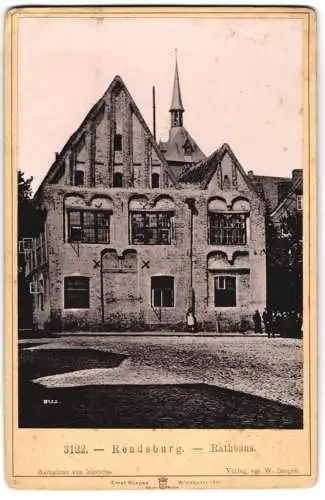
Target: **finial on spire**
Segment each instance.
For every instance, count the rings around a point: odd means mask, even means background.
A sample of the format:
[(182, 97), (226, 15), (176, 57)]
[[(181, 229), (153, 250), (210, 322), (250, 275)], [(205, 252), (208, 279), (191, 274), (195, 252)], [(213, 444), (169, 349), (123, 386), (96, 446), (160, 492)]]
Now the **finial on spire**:
[(176, 48), (174, 49), (175, 53), (175, 69), (177, 72), (178, 74), (178, 49)]

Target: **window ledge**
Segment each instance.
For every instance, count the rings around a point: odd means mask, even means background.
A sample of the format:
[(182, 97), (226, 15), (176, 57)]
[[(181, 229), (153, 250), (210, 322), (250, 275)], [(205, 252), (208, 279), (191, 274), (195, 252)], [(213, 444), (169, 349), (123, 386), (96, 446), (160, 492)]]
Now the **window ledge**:
[(167, 244), (161, 244), (157, 243), (153, 244), (143, 243), (134, 243), (130, 242), (129, 245), (131, 246), (140, 247), (138, 246), (145, 247), (143, 246), (150, 247), (155, 247), (153, 246), (162, 247), (169, 247), (175, 245), (176, 245), (176, 241), (174, 242)]
[(215, 311), (216, 312), (223, 312), (230, 311), (238, 309), (242, 308), (241, 307), (240, 305), (234, 306), (230, 306), (228, 307), (224, 306), (220, 306), (210, 305), (209, 307), (210, 309)]
[(214, 246), (220, 248), (238, 247), (241, 248), (245, 247), (249, 247), (249, 243), (238, 244), (224, 244), (212, 243), (208, 242), (208, 244), (210, 247)]
[(151, 308), (161, 310), (175, 310), (176, 308), (176, 306), (155, 306), (151, 305)]
[(69, 245), (78, 245), (76, 244), (83, 245), (102, 245), (111, 246), (111, 243), (109, 242), (104, 243), (100, 242), (89, 242), (71, 241), (66, 241), (65, 243)]
[(122, 274), (129, 273), (136, 273), (139, 271), (136, 269), (113, 269), (105, 268), (103, 271), (103, 273), (118, 273)]
[(84, 312), (90, 310), (90, 307), (86, 308), (63, 308), (63, 311), (66, 312)]

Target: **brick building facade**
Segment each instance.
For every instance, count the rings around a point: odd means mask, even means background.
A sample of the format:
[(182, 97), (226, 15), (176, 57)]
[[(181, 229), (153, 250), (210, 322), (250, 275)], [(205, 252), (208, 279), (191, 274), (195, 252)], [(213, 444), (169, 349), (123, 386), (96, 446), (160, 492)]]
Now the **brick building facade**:
[[(34, 202), (47, 212), (44, 230), (33, 242), (31, 251), (27, 253), (26, 274), (34, 300), (33, 313), (35, 328), (54, 330), (136, 330), (165, 329), (184, 330), (188, 311), (193, 309), (200, 331), (237, 331), (248, 325), (256, 308), (261, 311), (266, 306), (266, 241), (265, 224), (266, 202), (250, 175), (246, 174), (229, 146), (225, 144), (208, 157), (189, 162), (189, 156), (199, 154), (194, 140), (189, 148), (187, 137), (183, 144), (187, 157), (174, 168), (164, 154), (166, 149), (159, 147), (121, 78), (116, 76), (105, 94), (94, 106), (76, 132), (72, 135), (56, 158), (35, 195)], [(184, 110), (173, 94), (170, 138), (182, 135)], [(180, 91), (177, 71), (176, 93)], [(183, 145), (177, 139), (177, 148)]]

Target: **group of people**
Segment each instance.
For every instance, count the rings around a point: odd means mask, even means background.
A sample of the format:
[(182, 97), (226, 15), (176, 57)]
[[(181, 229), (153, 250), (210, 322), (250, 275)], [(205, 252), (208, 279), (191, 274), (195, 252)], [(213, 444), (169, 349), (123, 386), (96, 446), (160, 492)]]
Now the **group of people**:
[(273, 311), (266, 309), (263, 310), (262, 317), (257, 309), (253, 315), (254, 329), (255, 333), (263, 334), (263, 328), (265, 333), (267, 333), (268, 337), (275, 337), (275, 335), (279, 335), (282, 337), (287, 337), (302, 338), (303, 328), (302, 316), (300, 312), (292, 311)]

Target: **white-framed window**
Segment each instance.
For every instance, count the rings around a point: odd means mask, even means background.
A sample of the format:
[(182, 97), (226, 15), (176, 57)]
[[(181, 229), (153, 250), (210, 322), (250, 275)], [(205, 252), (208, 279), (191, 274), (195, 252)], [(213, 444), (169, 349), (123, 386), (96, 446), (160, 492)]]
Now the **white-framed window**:
[(33, 238), (24, 238), (18, 242), (18, 250), (20, 254), (24, 254), (30, 251), (31, 251), (33, 244)]
[(27, 239), (31, 241), (31, 243), (28, 243), (28, 249), (25, 253), (26, 270), (26, 274), (29, 274), (32, 270), (37, 268), (43, 265), (47, 260), (47, 245), (46, 241), (45, 232), (44, 233), (40, 233), (38, 237), (31, 239)]
[(215, 286), (214, 303), (215, 307), (236, 307), (236, 277), (232, 276), (215, 276)]
[(302, 211), (303, 209), (303, 195), (297, 195), (296, 199), (297, 205), (296, 203), (297, 209), (298, 211)]

